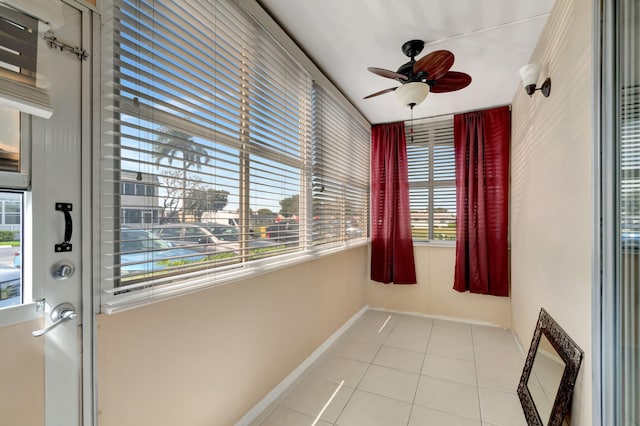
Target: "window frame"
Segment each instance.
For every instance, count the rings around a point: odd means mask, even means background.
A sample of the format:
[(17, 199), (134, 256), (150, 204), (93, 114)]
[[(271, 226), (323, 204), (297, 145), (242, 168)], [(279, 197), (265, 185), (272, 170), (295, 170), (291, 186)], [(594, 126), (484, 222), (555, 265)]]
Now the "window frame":
[[(198, 274), (197, 271), (185, 271), (178, 279), (164, 284), (153, 277), (149, 280), (125, 287), (126, 292), (112, 284), (113, 277), (104, 274), (104, 265), (100, 266), (103, 282), (101, 303), (103, 312), (110, 313), (163, 298), (205, 287), (223, 284), (295, 264), (307, 261), (320, 255), (329, 254), (367, 243), (366, 232), (363, 238), (352, 240), (344, 238), (336, 244), (315, 247), (311, 246), (313, 213), (310, 200), (311, 172), (309, 157), (311, 146), (311, 115), (308, 116), (309, 124), (307, 128), (299, 131), (308, 135), (300, 141), (300, 156), (284, 156), (260, 143), (252, 145), (251, 154), (272, 161), (282, 162), (297, 169), (299, 174), (299, 198), (300, 241), (293, 253), (284, 252), (275, 256), (230, 265), (223, 263), (211, 269), (211, 273)], [(207, 129), (199, 124), (191, 122), (182, 126), (162, 111), (151, 111), (123, 99), (120, 106), (122, 111), (133, 116), (159, 118), (161, 123), (174, 123), (180, 130), (193, 131), (194, 135), (206, 134)], [(218, 134), (216, 141), (229, 148), (237, 149), (242, 167), (249, 167), (240, 176), (253, 176), (251, 168), (251, 157), (245, 155), (243, 150), (244, 144), (251, 144), (251, 119), (243, 119), (241, 123), (243, 137), (236, 141), (226, 134)], [(117, 188), (122, 186), (126, 179), (106, 176), (102, 178), (101, 190), (97, 192), (103, 201), (105, 192), (118, 193)], [(238, 195), (241, 205), (249, 206), (251, 191), (245, 188), (246, 184), (240, 180), (241, 191)], [(109, 148), (101, 153), (102, 157), (119, 158), (119, 147), (111, 142)], [(353, 120), (368, 124), (351, 105), (340, 99), (346, 110), (351, 112)], [(247, 215), (249, 209), (241, 211), (238, 219), (241, 230), (248, 227)], [(242, 98), (250, 102), (250, 94), (244, 95), (246, 89), (241, 81), (237, 82), (236, 89), (243, 94)], [(102, 247), (117, 239), (116, 235), (109, 237), (102, 232)], [(239, 69), (239, 74), (249, 82), (252, 76)], [(368, 184), (365, 191), (365, 207), (368, 211), (368, 199), (369, 189)], [(256, 34), (263, 32), (273, 36), (258, 23)], [(242, 61), (252, 61), (251, 55), (247, 54)], [(113, 210), (110, 215), (117, 221), (118, 214)], [(109, 100), (103, 97), (103, 106), (108, 107)], [(367, 134), (367, 140), (360, 141), (368, 147), (369, 139)], [(309, 84), (308, 97), (311, 98), (311, 84)], [(250, 106), (245, 113), (249, 117), (251, 113)], [(365, 229), (368, 229), (368, 217), (366, 217)], [(102, 206), (103, 213), (110, 208)], [(276, 37), (275, 42), (282, 45)], [(108, 128), (101, 136), (109, 132)], [(100, 109), (104, 115), (105, 108)], [(117, 209), (115, 202), (113, 209)]]
[[(412, 190), (426, 190), (428, 194), (426, 204), (426, 226), (428, 234), (426, 238), (417, 238), (412, 224), (412, 236), (414, 245), (447, 246), (455, 246), (456, 238), (448, 239), (434, 239), (436, 216), (436, 193), (438, 189), (453, 189), (453, 206), (455, 210), (456, 185), (455, 172), (455, 151), (453, 135), (453, 115), (448, 116), (405, 121), (405, 134), (408, 153), (407, 157), (409, 172), (409, 181), (411, 221), (420, 223), (414, 210), (414, 206), (424, 199), (412, 194)], [(451, 158), (447, 157), (447, 163), (451, 167), (439, 166), (434, 150), (437, 145), (451, 147)], [(426, 160), (418, 161), (416, 154), (411, 156), (412, 146), (424, 145), (427, 150)], [(450, 132), (450, 138), (441, 138), (433, 136), (433, 131), (444, 131)], [(419, 179), (417, 170), (426, 166), (427, 174), (426, 179)], [(452, 179), (436, 179), (435, 177), (438, 173), (453, 174)], [(456, 213), (454, 210), (452, 219), (455, 226), (456, 220)], [(422, 141), (414, 142), (415, 138), (422, 138)], [(422, 133), (432, 131), (429, 135)]]
[(22, 193), (22, 206), (23, 210), (20, 225), (22, 236), (22, 271), (21, 275), (22, 283), (22, 303), (0, 309), (0, 327), (7, 326), (40, 318), (44, 315), (45, 305), (43, 300), (44, 294), (43, 283), (33, 281), (31, 271), (24, 267), (30, 263), (30, 257), (24, 255), (24, 241), (33, 241), (32, 232), (32, 218), (26, 214), (31, 210), (32, 198), (30, 184), (31, 162), (31, 142), (32, 138), (31, 115), (20, 111), (19, 117), (20, 125), (20, 168), (18, 172), (0, 171), (0, 179), (3, 183), (1, 190)]

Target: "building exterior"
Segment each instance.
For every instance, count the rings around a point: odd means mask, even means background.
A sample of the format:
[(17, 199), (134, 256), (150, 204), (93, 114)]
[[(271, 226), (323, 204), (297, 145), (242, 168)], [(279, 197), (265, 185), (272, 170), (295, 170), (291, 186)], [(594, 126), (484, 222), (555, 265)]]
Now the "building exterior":
[(121, 197), (120, 212), (121, 210), (121, 225), (142, 224), (159, 224), (162, 216), (162, 209), (158, 204), (158, 200), (160, 183), (158, 177), (154, 175), (146, 173), (141, 173), (123, 172), (120, 191)]

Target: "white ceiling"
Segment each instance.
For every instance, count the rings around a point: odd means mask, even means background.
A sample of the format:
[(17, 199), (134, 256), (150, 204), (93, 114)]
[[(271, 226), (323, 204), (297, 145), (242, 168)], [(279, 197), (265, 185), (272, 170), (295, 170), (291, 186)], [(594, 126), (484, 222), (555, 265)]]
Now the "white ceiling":
[(417, 59), (434, 50), (444, 49), (452, 51), (456, 58), (452, 70), (466, 72), (472, 76), (473, 82), (466, 88), (456, 92), (430, 94), (424, 102), (414, 108), (414, 118), (442, 115), (511, 103), (516, 90), (520, 87), (518, 68), (527, 64), (553, 4), (552, 0), (300, 0), (260, 0), (261, 4), (364, 115), (372, 124), (410, 119), (410, 109), (399, 104), (393, 92), (366, 100), (361, 99), (367, 95), (380, 90), (401, 85), (397, 81), (374, 75), (366, 70), (371, 66), (394, 70), (409, 60), (401, 51), (402, 43), (412, 39), (421, 39), (427, 44)]

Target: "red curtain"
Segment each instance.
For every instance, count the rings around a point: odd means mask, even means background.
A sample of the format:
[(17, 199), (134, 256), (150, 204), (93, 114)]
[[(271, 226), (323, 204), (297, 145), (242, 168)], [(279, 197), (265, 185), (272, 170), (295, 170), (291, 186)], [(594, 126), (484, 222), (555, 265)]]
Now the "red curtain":
[(382, 283), (415, 284), (416, 280), (411, 230), (407, 157), (404, 122), (372, 126), (371, 173), (371, 196), (372, 212), (371, 216), (372, 228), (371, 279)]
[(493, 109), (457, 115), (454, 116), (454, 130), (457, 206), (457, 239), (454, 290), (500, 296), (509, 296), (508, 236), (509, 148), (510, 142), (510, 112), (508, 106)]

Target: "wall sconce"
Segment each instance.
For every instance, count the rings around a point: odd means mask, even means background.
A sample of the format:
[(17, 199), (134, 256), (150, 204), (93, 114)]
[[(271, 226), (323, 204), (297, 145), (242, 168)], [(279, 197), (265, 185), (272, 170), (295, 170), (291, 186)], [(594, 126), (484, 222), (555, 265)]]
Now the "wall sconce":
[(523, 66), (519, 71), (526, 93), (530, 96), (537, 90), (540, 90), (544, 97), (548, 97), (550, 93), (551, 87), (551, 82), (550, 78), (546, 78), (541, 87), (536, 88), (537, 83), (541, 69), (541, 65), (536, 63)]
[(403, 105), (408, 106), (412, 109), (415, 106), (419, 104), (426, 99), (427, 95), (429, 94), (430, 88), (428, 84), (423, 82), (408, 82), (397, 88), (395, 92), (398, 99)]

